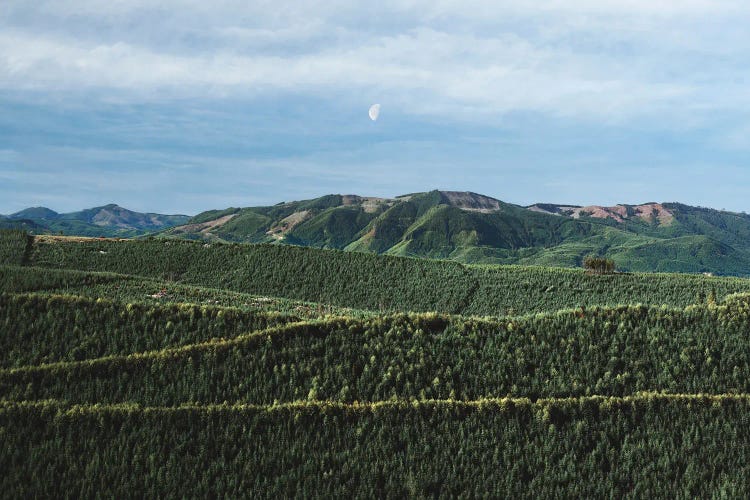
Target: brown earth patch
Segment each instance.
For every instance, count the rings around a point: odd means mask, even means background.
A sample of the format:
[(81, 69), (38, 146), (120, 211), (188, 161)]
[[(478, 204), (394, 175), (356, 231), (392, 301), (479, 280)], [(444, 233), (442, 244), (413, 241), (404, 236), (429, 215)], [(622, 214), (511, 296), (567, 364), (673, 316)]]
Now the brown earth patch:
[(552, 210), (543, 208), (543, 207), (536, 205), (531, 206), (527, 207), (528, 210), (541, 213), (545, 213), (555, 215), (571, 215), (569, 213), (581, 207), (573, 206), (565, 206), (561, 205), (557, 206)]
[(342, 195), (342, 206), (350, 206), (359, 205), (367, 213), (376, 213), (382, 205), (391, 206), (395, 203), (395, 200), (385, 198), (371, 197), (363, 197), (356, 195)]
[(464, 210), (484, 212), (489, 212), (501, 209), (501, 202), (496, 199), (475, 193), (469, 192), (446, 191), (441, 192), (451, 205)]
[(582, 216), (587, 216), (597, 218), (612, 218), (618, 222), (623, 222), (627, 215), (627, 208), (619, 205), (614, 207), (590, 206), (578, 208), (574, 209), (569, 215), (574, 218), (578, 218)]
[(179, 233), (193, 233), (198, 232), (206, 234), (213, 228), (223, 225), (238, 214), (235, 213), (223, 216), (213, 220), (201, 223), (182, 225), (184, 226), (178, 226), (172, 229), (172, 232)]
[[(612, 207), (594, 206), (589, 206), (576, 208), (560, 207), (560, 213), (576, 218), (583, 216), (598, 218), (611, 218), (618, 222), (622, 222), (633, 217), (637, 217), (649, 221), (655, 217), (659, 225), (667, 225), (671, 224), (674, 218), (673, 214), (659, 203), (649, 203), (635, 206), (617, 205)], [(629, 209), (633, 211), (633, 215), (629, 215)]]
[(303, 210), (305, 211), (296, 212), (279, 221), (276, 225), (265, 233), (278, 239), (282, 239), (284, 235), (290, 231), (296, 226), (308, 219), (312, 217), (312, 213), (308, 210)]
[(659, 225), (668, 225), (672, 223), (674, 219), (674, 215), (662, 205), (657, 203), (653, 203), (651, 204), (646, 204), (636, 207), (637, 212), (639, 217), (649, 220), (655, 216), (658, 221)]
[(34, 238), (35, 243), (40, 243), (49, 244), (57, 242), (80, 242), (103, 241), (103, 240), (110, 241), (131, 241), (127, 238), (94, 237), (78, 236), (50, 235), (35, 235)]

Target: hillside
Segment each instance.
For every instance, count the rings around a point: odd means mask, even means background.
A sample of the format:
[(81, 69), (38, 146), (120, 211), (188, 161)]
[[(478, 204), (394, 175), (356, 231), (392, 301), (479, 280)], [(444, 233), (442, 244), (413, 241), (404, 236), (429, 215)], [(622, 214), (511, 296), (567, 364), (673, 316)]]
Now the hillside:
[(338, 306), (379, 311), (436, 311), (448, 313), (479, 315), (501, 315), (510, 310), (520, 313), (545, 311), (581, 306), (645, 303), (685, 306), (695, 302), (699, 293), (705, 297), (712, 292), (718, 297), (749, 290), (746, 279), (695, 275), (643, 274), (592, 275), (580, 270), (511, 266), (469, 266), (451, 261), (420, 259), (279, 245), (208, 244), (197, 242), (173, 240), (86, 240), (38, 236), (29, 250), (25, 250), (26, 240), (18, 239), (8, 246), (8, 253), (27, 252), (26, 268), (62, 269), (123, 274), (187, 285), (330, 304)]
[(42, 233), (48, 231), (47, 227), (29, 219), (11, 219), (6, 216), (0, 215), (0, 229), (17, 229), (35, 233)]
[(210, 241), (259, 243), (270, 242), (382, 254), (450, 259), (465, 263), (517, 264), (578, 267), (587, 254), (608, 255), (623, 271), (706, 272), (731, 275), (750, 275), (750, 216), (672, 203), (651, 203), (610, 207), (537, 204), (525, 208), (472, 192), (433, 191), (406, 195), (390, 199), (361, 197), (353, 195), (330, 195), (312, 200), (283, 203), (269, 207), (232, 208), (201, 213), (183, 225), (163, 231), (159, 236)]
[[(744, 430), (750, 403), (750, 279), (677, 274), (590, 274), (574, 269), (485, 265), (270, 244), (252, 245), (154, 239), (130, 240), (28, 235), (16, 230), (0, 232), (0, 429), (3, 496), (15, 498), (62, 496), (155, 497), (287, 497), (508, 497), (744, 497), (750, 486), (750, 435)], [(471, 211), (499, 210), (482, 202)]]
[(271, 243), (381, 254), (455, 260), (462, 263), (507, 264), (579, 267), (587, 254), (604, 255), (614, 260), (619, 270), (633, 272), (681, 272), (750, 276), (750, 216), (675, 203), (647, 203), (638, 205), (582, 206), (539, 203), (526, 207), (510, 204), (491, 197), (469, 192), (432, 191), (389, 198), (366, 197), (354, 195), (328, 195), (316, 199), (282, 203), (265, 207), (233, 207), (203, 212), (193, 217), (134, 212), (113, 204), (64, 214), (42, 207), (34, 207), (0, 218), (0, 229), (16, 228), (39, 234), (132, 238), (146, 235), (213, 242), (248, 243)]
[(84, 236), (103, 236), (132, 237), (183, 224), (188, 221), (189, 217), (184, 215), (169, 215), (135, 212), (113, 204), (74, 212), (61, 214), (45, 207), (36, 207), (28, 208), (7, 216), (0, 217), (0, 228), (17, 228), (32, 231), (37, 234), (47, 233)]

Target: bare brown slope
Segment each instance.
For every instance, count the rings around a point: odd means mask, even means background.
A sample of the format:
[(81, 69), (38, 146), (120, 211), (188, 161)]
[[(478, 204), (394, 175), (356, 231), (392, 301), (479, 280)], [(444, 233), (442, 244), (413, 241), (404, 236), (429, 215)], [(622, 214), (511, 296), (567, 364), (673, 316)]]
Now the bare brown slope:
[(193, 233), (208, 233), (212, 229), (224, 224), (237, 215), (238, 214), (229, 214), (216, 219), (201, 223), (184, 225), (176, 227), (171, 230), (174, 234)]
[(441, 191), (442, 195), (449, 204), (460, 209), (473, 211), (488, 212), (500, 209), (502, 205), (499, 200), (486, 196), (471, 192), (447, 191)]
[(547, 205), (538, 204), (527, 207), (529, 210), (552, 214), (569, 216), (575, 218), (586, 217), (601, 218), (603, 219), (610, 218), (620, 223), (626, 220), (641, 219), (648, 222), (655, 219), (659, 225), (664, 226), (670, 225), (674, 219), (673, 213), (659, 203), (648, 203), (639, 205), (617, 205), (609, 207), (594, 205), (582, 207), (563, 205)]

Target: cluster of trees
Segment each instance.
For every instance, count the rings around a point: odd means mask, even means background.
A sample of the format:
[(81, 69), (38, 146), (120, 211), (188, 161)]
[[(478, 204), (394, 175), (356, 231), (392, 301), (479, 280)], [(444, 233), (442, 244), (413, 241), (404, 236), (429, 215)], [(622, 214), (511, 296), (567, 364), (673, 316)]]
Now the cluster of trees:
[(614, 260), (608, 258), (596, 256), (586, 256), (583, 261), (583, 265), (586, 270), (599, 274), (612, 274), (615, 270), (615, 264)]
[[(747, 280), (667, 275), (595, 275), (578, 270), (481, 266), (267, 245), (209, 245), (180, 241), (102, 241), (30, 244), (17, 233), (0, 233), (0, 286), (0, 431), (2, 442), (0, 489), (11, 497), (53, 496), (245, 496), (249, 490), (260, 496), (561, 496), (741, 496), (750, 486), (750, 434), (743, 431), (750, 401), (750, 361), (750, 294)], [(341, 308), (299, 312), (314, 306), (300, 299), (368, 310), (349, 313)], [(172, 303), (209, 301), (240, 305), (227, 307)], [(375, 314), (378, 309), (444, 312)], [(287, 298), (259, 299), (249, 293)], [(616, 305), (627, 301), (660, 305)]]
[(0, 330), (4, 332), (0, 337), (0, 364), (2, 368), (96, 358), (120, 354), (127, 354), (205, 342), (214, 338), (232, 338), (242, 334), (300, 320), (296, 316), (274, 312), (246, 311), (232, 308), (179, 304), (151, 305), (134, 303), (124, 304), (107, 300), (70, 296), (52, 296), (29, 294), (0, 294)]
[(24, 292), (47, 291), (69, 292), (78, 289), (82, 290), (91, 289), (101, 286), (117, 286), (136, 279), (131, 277), (109, 273), (97, 273), (63, 269), (47, 269), (23, 266), (5, 265), (0, 264), (0, 292)]
[(380, 256), (368, 254), (276, 245), (205, 244), (178, 240), (117, 241), (36, 244), (32, 262), (36, 266), (122, 273), (234, 291), (326, 303), (339, 306), (377, 310), (439, 310), (454, 313), (467, 302), (475, 281), (465, 267), (457, 263)]
[(682, 309), (640, 306), (578, 310), (494, 320), (427, 314), (400, 315), (362, 319), (342, 317), (280, 326), (237, 338), (144, 353), (65, 363), (0, 370), (0, 399), (60, 399), (80, 403), (133, 401), (146, 405), (170, 405), (190, 402), (215, 403), (239, 401), (258, 404), (298, 400), (377, 401), (394, 399), (474, 399), (509, 395), (528, 397), (560, 397), (596, 394), (617, 396), (652, 390), (685, 393), (750, 392), (750, 353), (746, 348), (746, 337), (750, 327), (750, 298), (740, 295), (721, 305), (695, 305)]
[(69, 407), (55, 403), (0, 403), (0, 426), (3, 430), (0, 485), (5, 496), (19, 498), (56, 495), (130, 497), (243, 497), (247, 496), (324, 498), (345, 497), (428, 497), (437, 496), (574, 498), (645, 497), (744, 497), (750, 486), (750, 435), (742, 424), (750, 411), (747, 396), (688, 397), (647, 394), (630, 398), (588, 398), (558, 401), (499, 400), (474, 402), (397, 402), (366, 406), (343, 406), (320, 402), (261, 408), (236, 406), (145, 408), (134, 405)]
[(25, 231), (16, 229), (0, 229), (0, 264), (13, 265), (22, 265), (28, 257), (33, 240), (32, 236), (28, 235)]
[(738, 278), (669, 274), (592, 274), (573, 269), (558, 269), (538, 267), (508, 266), (469, 266), (468, 269), (476, 280), (476, 288), (468, 305), (462, 309), (461, 314), (472, 315), (522, 314), (532, 312), (545, 312), (580, 306), (631, 304), (665, 304), (682, 307), (698, 302), (703, 302), (712, 291), (717, 299), (733, 293), (750, 291), (750, 281)]
[(212, 244), (208, 246), (195, 242), (154, 240), (114, 242), (108, 241), (37, 244), (31, 263), (41, 267), (113, 272), (138, 276), (145, 279), (177, 282), (190, 285), (378, 311), (436, 311), (469, 315), (519, 314), (546, 311), (585, 305), (614, 305), (624, 303), (664, 303), (679, 307), (694, 303), (699, 292), (713, 289), (719, 298), (727, 294), (750, 290), (750, 282), (742, 279), (660, 274), (592, 275), (573, 269), (551, 269), (515, 266), (466, 266), (453, 262), (424, 260), (286, 246)]
[(331, 314), (356, 315), (364, 316), (375, 314), (367, 311), (275, 297), (260, 297), (244, 293), (162, 281), (157, 279), (102, 272), (83, 271), (25, 266), (0, 266), (0, 292), (36, 292), (47, 295), (58, 294), (95, 298), (105, 298), (125, 303), (149, 303), (153, 304), (184, 303), (207, 305), (218, 304), (250, 311), (260, 311), (284, 313), (300, 317), (315, 318)]

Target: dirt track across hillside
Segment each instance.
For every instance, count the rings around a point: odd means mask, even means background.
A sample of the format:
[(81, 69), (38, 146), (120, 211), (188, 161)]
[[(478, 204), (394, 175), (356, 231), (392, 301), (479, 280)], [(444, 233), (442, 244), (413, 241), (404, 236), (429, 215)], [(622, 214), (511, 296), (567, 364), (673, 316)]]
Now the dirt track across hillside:
[(79, 242), (102, 241), (127, 241), (127, 238), (114, 238), (96, 237), (74, 236), (52, 235), (35, 235), (34, 238), (35, 242), (42, 243), (67, 242)]

